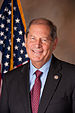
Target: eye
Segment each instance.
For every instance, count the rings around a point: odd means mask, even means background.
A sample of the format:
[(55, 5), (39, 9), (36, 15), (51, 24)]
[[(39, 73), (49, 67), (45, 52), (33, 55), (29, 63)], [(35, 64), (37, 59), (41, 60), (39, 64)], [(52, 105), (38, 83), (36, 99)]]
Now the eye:
[(42, 39), (42, 42), (47, 42), (49, 40), (45, 39)]
[(30, 40), (31, 38), (32, 40), (36, 38), (34, 36), (30, 36)]
[(35, 40), (35, 37), (31, 36), (30, 38), (31, 40)]
[(31, 36), (30, 39), (31, 41), (35, 41), (36, 40), (34, 36)]

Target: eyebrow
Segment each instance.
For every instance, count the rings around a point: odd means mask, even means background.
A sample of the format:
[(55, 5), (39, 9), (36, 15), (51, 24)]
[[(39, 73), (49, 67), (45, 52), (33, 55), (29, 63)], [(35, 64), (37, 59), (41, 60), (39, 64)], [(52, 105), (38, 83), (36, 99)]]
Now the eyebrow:
[[(42, 36), (42, 38), (49, 38), (49, 36)], [(37, 37), (31, 34), (28, 35), (35, 37)], [(41, 37), (40, 36), (40, 38), (41, 38)]]

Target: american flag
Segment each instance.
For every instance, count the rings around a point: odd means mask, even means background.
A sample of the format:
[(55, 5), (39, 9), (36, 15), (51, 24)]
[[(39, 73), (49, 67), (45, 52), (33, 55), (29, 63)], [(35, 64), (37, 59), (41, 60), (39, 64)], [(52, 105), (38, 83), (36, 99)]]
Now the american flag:
[[(12, 4), (11, 0), (4, 0), (4, 1), (1, 8), (0, 13), (0, 50), (2, 53), (2, 75), (10, 70), (10, 65), (11, 49), (11, 18), (12, 12), (11, 10)], [(21, 15), (18, 4), (18, 0), (13, 0), (13, 66), (14, 68), (18, 66), (23, 64), (26, 61), (28, 61), (28, 59), (25, 46), (24, 37), (25, 32), (24, 25), (22, 20)], [(19, 1), (20, 3), (20, 0)]]
[(1, 94), (1, 63), (0, 65), (0, 96)]

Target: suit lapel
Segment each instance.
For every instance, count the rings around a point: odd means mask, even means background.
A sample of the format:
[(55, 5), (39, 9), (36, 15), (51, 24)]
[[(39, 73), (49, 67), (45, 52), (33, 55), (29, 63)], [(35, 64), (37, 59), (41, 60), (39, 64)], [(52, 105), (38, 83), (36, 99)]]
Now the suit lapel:
[[(61, 64), (59, 60), (58, 60), (53, 56), (50, 68), (46, 82), (43, 92), (40, 102), (39, 109), (38, 113), (44, 113), (53, 96), (55, 92), (55, 91), (57, 88), (58, 84), (59, 84), (62, 73), (61, 70)], [(29, 92), (29, 63), (28, 63), (24, 66), (23, 67), (20, 74), (21, 74), (21, 76), (19, 82), (20, 93), (21, 99), (22, 97), (21, 103), (23, 107), (25, 112), (27, 113), (31, 113), (30, 97)]]
[(28, 63), (22, 68), (21, 73), (21, 75), (19, 87), (20, 87), (20, 93), (22, 97), (22, 100), (21, 100), (24, 107), (25, 113), (31, 113), (30, 103), (30, 99), (29, 88), (29, 63)]
[(60, 81), (61, 75), (61, 68), (60, 61), (59, 60), (55, 60), (57, 59), (53, 56), (50, 69), (48, 75), (45, 86), (43, 92), (40, 103), (39, 108), (39, 109), (38, 113), (44, 113), (53, 96), (58, 85)]

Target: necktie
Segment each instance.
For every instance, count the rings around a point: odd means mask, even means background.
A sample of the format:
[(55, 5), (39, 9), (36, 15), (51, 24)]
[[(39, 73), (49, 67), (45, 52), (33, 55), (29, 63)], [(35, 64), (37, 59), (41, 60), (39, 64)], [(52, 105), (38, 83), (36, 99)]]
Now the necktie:
[(0, 97), (1, 95), (1, 72), (0, 74)]
[(36, 75), (36, 77), (34, 85), (31, 91), (31, 103), (32, 109), (32, 113), (38, 113), (38, 109), (40, 96), (41, 83), (40, 76), (42, 73), (42, 71), (41, 73), (38, 69), (35, 73)]

